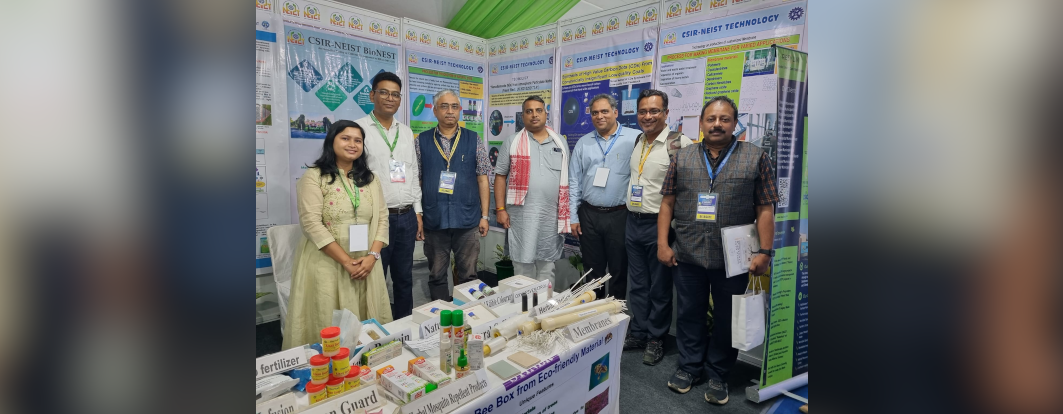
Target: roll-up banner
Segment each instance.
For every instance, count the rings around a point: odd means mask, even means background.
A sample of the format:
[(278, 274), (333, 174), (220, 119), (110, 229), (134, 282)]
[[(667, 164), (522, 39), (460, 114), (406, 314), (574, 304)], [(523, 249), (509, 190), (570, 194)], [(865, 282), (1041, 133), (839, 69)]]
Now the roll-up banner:
[[(369, 96), (373, 75), (386, 71), (401, 74), (400, 19), (347, 5), (326, 1), (283, 1), (279, 12), (284, 21), (282, 61), (286, 84), (290, 138), (289, 144), (290, 196), (292, 222), (298, 222), (295, 200), (295, 183), (322, 153), (323, 140), (331, 124), (341, 119), (355, 120), (365, 116), (374, 108)], [(401, 109), (397, 118), (402, 120)]]
[(592, 98), (597, 94), (610, 93), (618, 102), (618, 122), (623, 126), (639, 129), (636, 115), (638, 94), (643, 90), (651, 88), (660, 18), (658, 1), (643, 1), (625, 7), (598, 13), (585, 17), (559, 22), (560, 40), (561, 91), (559, 133), (567, 139), (571, 150), (580, 137), (594, 130), (589, 109)]
[(756, 3), (762, 8), (751, 11), (747, 5), (714, 6), (716, 2), (684, 2), (666, 1), (661, 5), (665, 10), (665, 22), (660, 30), (661, 42), (656, 87), (669, 95), (670, 123), (671, 129), (684, 131), (688, 136), (701, 138), (698, 119), (703, 102), (722, 94), (735, 101), (740, 111), (736, 135), (741, 139), (765, 148), (774, 163), (776, 156), (776, 84), (775, 67), (776, 53), (772, 45), (794, 48), (802, 48), (806, 9), (805, 1), (776, 1)]
[(256, 68), (255, 87), (256, 91), (255, 148), (256, 183), (256, 275), (272, 273), (272, 263), (265, 232), (269, 227), (290, 223), (288, 172), (288, 136), (282, 120), (286, 111), (283, 74), (284, 70), (278, 61), (282, 25), (276, 11), (275, 0), (256, 0), (256, 26), (255, 47)]
[[(505, 139), (523, 129), (522, 106), (525, 99), (534, 95), (540, 96), (547, 104), (547, 126), (556, 130), (557, 108), (553, 101), (555, 93), (555, 55), (558, 37), (556, 23), (518, 32), (488, 40), (488, 95), (486, 136), (490, 161), (495, 166), (499, 149)], [(496, 231), (504, 231), (498, 225), (494, 215), (490, 215), (490, 224)], [(495, 209), (493, 196), (490, 211)]]
[(409, 125), (415, 135), (435, 127), (437, 122), (433, 112), (433, 96), (441, 90), (451, 90), (458, 92), (462, 110), (459, 125), (475, 132), (483, 138), (485, 133), (484, 124), (484, 80), (487, 75), (487, 43), (484, 39), (410, 19), (403, 19), (405, 57), (408, 70), (406, 86), (409, 120)]
[(778, 147), (777, 171), (780, 200), (777, 206), (772, 277), (760, 388), (764, 388), (808, 372), (808, 227), (807, 164), (808, 137), (807, 88), (807, 54), (779, 47), (777, 57), (777, 70), (774, 77), (778, 85), (777, 113)]

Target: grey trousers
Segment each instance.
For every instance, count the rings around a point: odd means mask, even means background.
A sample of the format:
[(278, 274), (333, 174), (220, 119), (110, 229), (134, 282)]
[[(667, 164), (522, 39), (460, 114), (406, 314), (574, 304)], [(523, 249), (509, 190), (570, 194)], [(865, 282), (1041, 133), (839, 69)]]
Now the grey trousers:
[(465, 283), (477, 278), (477, 262), (479, 254), (479, 241), (478, 227), (467, 229), (425, 230), (424, 250), (429, 266), (429, 292), (432, 300), (451, 300), (451, 292), (448, 284), (447, 277), (451, 262), (451, 252), (454, 252), (454, 273), (458, 284)]

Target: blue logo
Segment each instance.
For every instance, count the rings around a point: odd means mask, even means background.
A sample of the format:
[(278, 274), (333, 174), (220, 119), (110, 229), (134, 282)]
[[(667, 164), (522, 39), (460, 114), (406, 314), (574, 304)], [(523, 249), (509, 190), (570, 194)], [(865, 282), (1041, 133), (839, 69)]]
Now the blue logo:
[(647, 52), (651, 51), (653, 47), (653, 43), (649, 42), (645, 44), (644, 48)]
[(804, 10), (800, 7), (795, 7), (789, 12), (788, 17), (790, 20), (795, 21), (799, 19), (803, 16)]
[(483, 73), (483, 68), (482, 66), (479, 66), (477, 67), (478, 73)]
[(554, 58), (555, 57), (551, 56), (549, 58), (549, 64), (551, 64), (551, 66), (554, 62)]
[(269, 27), (269, 22), (267, 21), (262, 21), (261, 24), (262, 27), (268, 29)]

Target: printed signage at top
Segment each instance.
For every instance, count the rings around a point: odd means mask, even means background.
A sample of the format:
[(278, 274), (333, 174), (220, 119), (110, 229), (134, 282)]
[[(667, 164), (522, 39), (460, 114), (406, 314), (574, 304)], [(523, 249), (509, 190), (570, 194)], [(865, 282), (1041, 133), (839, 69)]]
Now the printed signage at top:
[[(345, 34), (397, 43), (401, 40), (399, 36), (399, 19), (397, 18), (354, 7), (337, 8), (329, 5), (303, 1), (284, 1), (281, 8), (281, 15), (287, 23), (298, 23), (314, 28), (325, 29)], [(256, 6), (260, 9), (269, 10), (275, 0), (256, 0)]]
[(404, 33), (403, 38), (407, 46), (417, 50), (465, 59), (479, 60), (487, 57), (487, 45), (484, 39), (440, 28), (414, 20), (406, 19), (404, 25)]
[(560, 23), (561, 43), (568, 44), (591, 39), (602, 38), (629, 31), (647, 28), (656, 28), (661, 21), (659, 11), (660, 3), (656, 1), (643, 1), (611, 13), (603, 12), (592, 16), (564, 21)]
[(801, 0), (666, 0), (662, 3), (664, 15), (662, 25), (679, 21), (687, 21), (695, 18), (701, 20), (713, 19), (757, 9), (767, 8), (786, 3), (797, 2)]

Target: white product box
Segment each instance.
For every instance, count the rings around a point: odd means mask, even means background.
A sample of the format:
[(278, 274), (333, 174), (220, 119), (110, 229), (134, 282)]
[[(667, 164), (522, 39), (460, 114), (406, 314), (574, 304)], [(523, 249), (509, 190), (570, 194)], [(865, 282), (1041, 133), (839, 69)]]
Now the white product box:
[(420, 324), (432, 319), (438, 318), (441, 311), (444, 310), (453, 310), (457, 308), (452, 303), (441, 300), (436, 300), (414, 309), (412, 316), (413, 323)]
[(539, 282), (538, 280), (522, 275), (518, 275), (506, 278), (499, 281), (499, 289), (510, 289), (513, 291), (517, 291)]
[(484, 368), (484, 349), (485, 337), (481, 334), (474, 334), (469, 336), (467, 343), (466, 355), (470, 371), (475, 371)]
[(480, 285), (484, 283), (479, 280), (474, 278), (472, 281), (458, 285), (453, 288), (453, 297), (456, 303), (467, 303), (479, 300), (485, 298), (490, 291), (494, 291), (496, 295), (498, 291), (498, 288), (480, 289)]
[(471, 307), (470, 307), (463, 310), (463, 315), (464, 323), (468, 324), (472, 329), (478, 326), (492, 321), (499, 317), (489, 308), (482, 305), (476, 305)]

